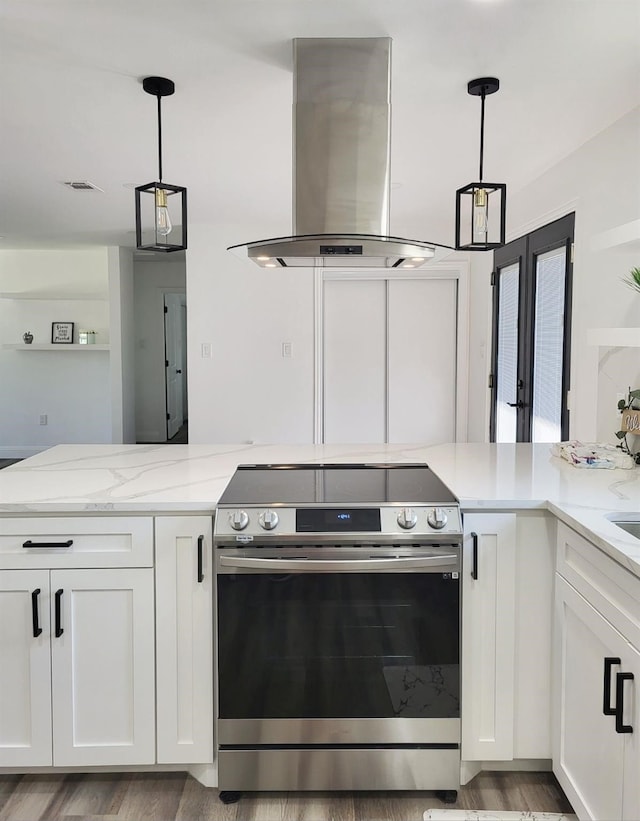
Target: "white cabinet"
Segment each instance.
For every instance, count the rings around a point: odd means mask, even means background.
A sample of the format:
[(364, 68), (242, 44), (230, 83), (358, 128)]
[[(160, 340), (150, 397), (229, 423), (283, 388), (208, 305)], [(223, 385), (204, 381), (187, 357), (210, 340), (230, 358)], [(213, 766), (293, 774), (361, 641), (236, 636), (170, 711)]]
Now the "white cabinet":
[(212, 518), (207, 516), (156, 517), (156, 646), (157, 668), (157, 763), (211, 763), (213, 759), (213, 728), (212, 595), (213, 587)]
[(515, 513), (473, 513), (464, 515), (462, 618), (462, 760), (466, 762), (509, 761), (515, 759), (547, 759), (551, 757), (550, 697), (551, 647), (555, 545), (555, 520), (543, 511), (526, 510)]
[(640, 581), (603, 554), (580, 535), (561, 524), (559, 531), (555, 613), (553, 770), (580, 819), (635, 821), (640, 817), (640, 691), (640, 654), (632, 642), (637, 641)]
[(23, 571), (18, 570), (6, 571), (0, 570), (0, 766), (42, 766), (51, 764), (52, 733), (50, 688), (51, 672), (49, 615), (49, 574), (47, 570)]
[(54, 745), (53, 763), (58, 766), (117, 764), (149, 764), (155, 762), (154, 655), (153, 605), (153, 570), (142, 568), (126, 568), (98, 570), (57, 570), (51, 572), (51, 595), (53, 608), (52, 657), (52, 690)]
[(152, 564), (152, 520), (79, 519), (44, 519), (4, 519), (0, 531), (0, 766), (74, 766), (148, 764), (155, 762), (154, 592), (152, 567), (95, 567), (101, 562), (112, 564), (118, 554), (124, 564), (144, 558)]
[(510, 760), (513, 756), (514, 720), (514, 605), (516, 538), (516, 514), (483, 514), (464, 515), (462, 607), (462, 760), (467, 761)]

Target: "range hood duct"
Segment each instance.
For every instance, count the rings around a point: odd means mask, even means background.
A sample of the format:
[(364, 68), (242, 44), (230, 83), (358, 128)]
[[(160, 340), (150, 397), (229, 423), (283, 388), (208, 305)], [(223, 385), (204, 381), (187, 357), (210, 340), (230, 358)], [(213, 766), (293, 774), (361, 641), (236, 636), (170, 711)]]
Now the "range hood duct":
[(389, 236), (391, 38), (294, 38), (294, 160), (293, 187), (294, 211), (293, 236), (261, 240), (229, 247), (234, 251), (266, 268), (298, 266), (345, 267), (418, 267), (434, 255), (437, 244)]

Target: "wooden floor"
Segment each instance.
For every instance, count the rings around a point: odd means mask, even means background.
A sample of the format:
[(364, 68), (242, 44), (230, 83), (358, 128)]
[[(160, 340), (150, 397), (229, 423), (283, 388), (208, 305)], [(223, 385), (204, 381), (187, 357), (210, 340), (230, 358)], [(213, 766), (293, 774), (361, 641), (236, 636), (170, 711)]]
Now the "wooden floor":
[[(425, 810), (445, 806), (432, 792), (301, 793), (247, 793), (235, 804), (226, 805), (219, 801), (217, 790), (205, 788), (191, 777), (181, 773), (153, 774), (128, 774), (17, 775), (0, 775), (0, 821), (143, 821), (147, 819), (157, 821), (298, 821), (421, 821)], [(571, 807), (551, 773), (502, 773), (482, 773), (459, 791), (457, 804), (448, 807), (471, 809), (571, 812)]]

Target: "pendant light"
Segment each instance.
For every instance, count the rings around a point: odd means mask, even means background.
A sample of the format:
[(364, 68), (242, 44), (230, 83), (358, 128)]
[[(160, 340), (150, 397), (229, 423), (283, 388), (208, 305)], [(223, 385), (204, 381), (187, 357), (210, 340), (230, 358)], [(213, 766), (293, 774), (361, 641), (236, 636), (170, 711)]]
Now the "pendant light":
[(499, 90), (499, 79), (488, 77), (469, 81), (467, 90), (470, 95), (481, 97), (481, 119), (480, 144), (479, 180), (457, 190), (456, 195), (456, 211), (455, 246), (457, 250), (472, 251), (484, 251), (500, 247), (505, 244), (506, 202), (506, 184), (483, 182), (484, 123), (485, 107), (485, 97)]
[(157, 97), (158, 139), (158, 163), (159, 167), (158, 180), (135, 188), (136, 237), (136, 247), (141, 250), (169, 252), (187, 249), (187, 217), (186, 188), (162, 182), (162, 144), (161, 99), (174, 93), (175, 87), (173, 81), (160, 77), (146, 77), (143, 81), (143, 88), (145, 92)]

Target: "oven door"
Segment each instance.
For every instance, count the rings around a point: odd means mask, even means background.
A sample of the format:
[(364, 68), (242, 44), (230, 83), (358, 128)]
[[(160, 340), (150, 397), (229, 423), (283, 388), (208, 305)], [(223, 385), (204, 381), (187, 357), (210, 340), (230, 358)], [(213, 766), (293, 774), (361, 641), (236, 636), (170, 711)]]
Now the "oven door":
[(459, 659), (460, 605), (459, 588), (460, 550), (458, 544), (433, 547), (357, 547), (217, 549), (217, 617), (218, 745), (383, 744), (459, 745), (460, 741), (460, 678)]

